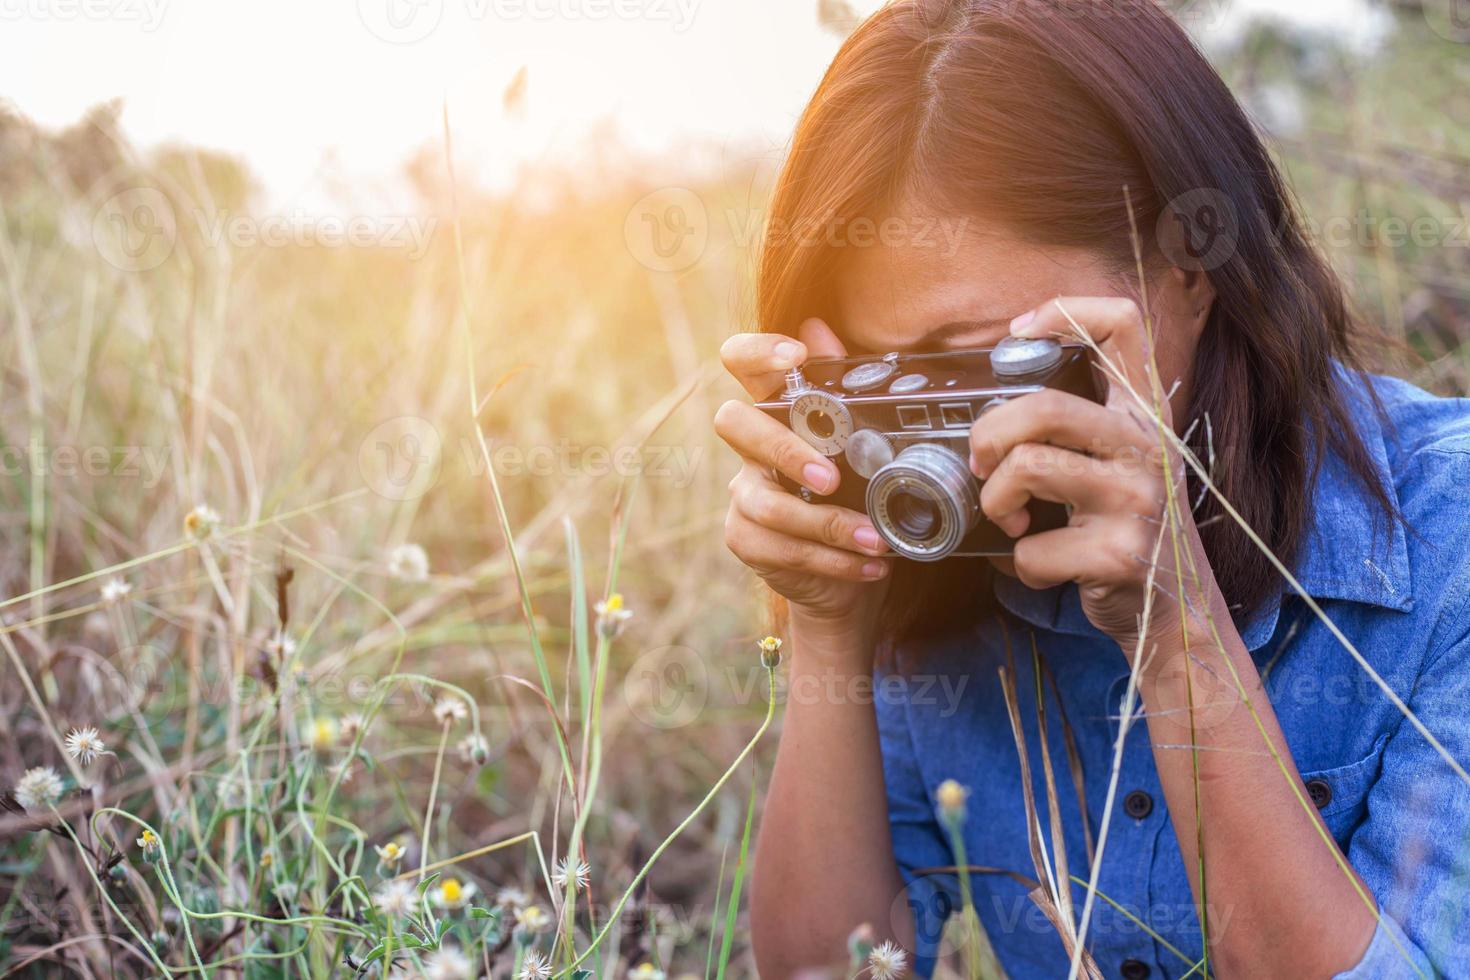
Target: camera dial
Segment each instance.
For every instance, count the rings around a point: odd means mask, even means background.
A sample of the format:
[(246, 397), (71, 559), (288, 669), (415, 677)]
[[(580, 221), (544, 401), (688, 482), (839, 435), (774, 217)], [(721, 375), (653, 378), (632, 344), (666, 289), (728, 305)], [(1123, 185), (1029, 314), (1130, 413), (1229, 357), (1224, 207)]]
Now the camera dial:
[(850, 392), (859, 393), (879, 387), (897, 373), (896, 358), (892, 358), (859, 365), (846, 372), (842, 379), (842, 387)]
[(791, 428), (806, 442), (825, 456), (834, 457), (843, 453), (854, 427), (850, 410), (838, 396), (813, 388), (798, 392), (791, 402), (790, 415)]
[(922, 390), (929, 385), (929, 378), (922, 374), (914, 373), (904, 375), (893, 381), (888, 390), (890, 394), (906, 394)]
[(1031, 377), (1050, 371), (1061, 362), (1063, 355), (1062, 347), (1056, 341), (1044, 338), (1029, 338), (1009, 337), (1000, 341), (990, 353), (991, 370), (996, 379), (1013, 380)]

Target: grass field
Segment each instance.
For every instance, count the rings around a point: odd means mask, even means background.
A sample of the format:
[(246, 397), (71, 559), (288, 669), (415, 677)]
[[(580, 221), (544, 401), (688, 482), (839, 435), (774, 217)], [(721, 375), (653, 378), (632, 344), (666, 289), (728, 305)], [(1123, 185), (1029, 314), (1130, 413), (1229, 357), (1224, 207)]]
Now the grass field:
[[(413, 161), (418, 206), (403, 213), (330, 218), (267, 214), (242, 163), (180, 146), (143, 151), (126, 143), (105, 107), (64, 134), (40, 132), (19, 116), (0, 116), (0, 464), (0, 785), (0, 970), (29, 975), (346, 975), (395, 967), (432, 976), (517, 975), (545, 956), (551, 975), (753, 977), (743, 910), (748, 835), (779, 728), (780, 674), (761, 665), (766, 601), (720, 541), (732, 460), (716, 444), (708, 420), (735, 388), (718, 373), (718, 343), (748, 323), (753, 263), (772, 160), (761, 157), (658, 187), (629, 166), (525, 178), (513, 193), (485, 196), (457, 187), (437, 146)], [(1466, 52), (1405, 15), (1400, 35), (1366, 62), (1264, 26), (1219, 55), (1224, 72), (1273, 129), (1305, 206), (1366, 312), (1408, 341), (1411, 376), (1443, 393), (1466, 390), (1470, 325), (1470, 112)]]

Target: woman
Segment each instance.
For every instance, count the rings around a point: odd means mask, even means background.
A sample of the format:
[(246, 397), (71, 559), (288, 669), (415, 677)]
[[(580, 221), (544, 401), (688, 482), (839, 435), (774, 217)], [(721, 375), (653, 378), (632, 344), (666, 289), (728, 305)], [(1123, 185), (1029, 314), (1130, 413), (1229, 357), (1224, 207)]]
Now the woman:
[[(756, 399), (778, 392), (784, 372), (812, 357), (991, 346), (1005, 336), (1073, 336), (1079, 323), (1133, 388), (1112, 382), (1103, 404), (1048, 390), (988, 411), (970, 433), (984, 516), (1016, 539), (1012, 557), (919, 564), (894, 558), (864, 515), (787, 493), (778, 473), (822, 496), (836, 489), (837, 468), (785, 427), (744, 402), (724, 405), (716, 429), (742, 459), (726, 524), (728, 546), (786, 600), (791, 695), (757, 849), (752, 916), (758, 966), (768, 980), (842, 960), (848, 932), (863, 922), (911, 952), (918, 975), (932, 970), (945, 916), (958, 905), (955, 852), (935, 808), (935, 787), (952, 778), (970, 790), (962, 836), (968, 865), (1034, 876), (1017, 752), (997, 672), (1012, 645), (1026, 740), (1045, 826), (1036, 691), (1043, 691), (1071, 871), (1085, 883), (1091, 839), (1109, 823), (1086, 944), (1106, 977), (1353, 977), (1468, 975), (1470, 764), (1470, 578), (1463, 490), (1470, 478), (1467, 407), (1358, 370), (1362, 334), (1328, 265), (1308, 241), (1279, 174), (1238, 104), (1180, 27), (1148, 0), (904, 0), (878, 12), (844, 44), (802, 118), (775, 196), (759, 280), (760, 333), (735, 336), (724, 347), (726, 365)], [(975, 910), (1012, 978), (1066, 977), (1070, 961), (1055, 931), (1009, 875), (973, 872)], [(1154, 392), (1160, 415), (1208, 466), (1212, 482), (1301, 588), (1289, 584), (1259, 544), (1161, 441), (1147, 402)], [(1027, 535), (1031, 499), (1067, 503), (1069, 527)], [(1084, 779), (1080, 802), (1065, 771), (1061, 717), (1072, 727)], [(1117, 745), (1131, 674), (1143, 714)], [(874, 698), (804, 692), (848, 692), (878, 671)], [(1055, 685), (1034, 679), (1031, 638)], [(1171, 530), (1167, 472), (1183, 505)], [(962, 221), (953, 244), (933, 231)]]

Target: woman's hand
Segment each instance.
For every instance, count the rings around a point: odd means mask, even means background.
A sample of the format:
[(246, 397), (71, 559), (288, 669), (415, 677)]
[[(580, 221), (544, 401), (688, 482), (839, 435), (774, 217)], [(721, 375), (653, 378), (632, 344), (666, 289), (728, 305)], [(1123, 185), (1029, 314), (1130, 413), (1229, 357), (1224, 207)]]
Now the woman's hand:
[[(1052, 388), (1011, 400), (984, 414), (971, 431), (972, 470), (984, 481), (980, 502), (985, 515), (1013, 538), (1024, 534), (1030, 519), (1026, 507), (1032, 498), (1067, 504), (1071, 509), (1070, 525), (1017, 540), (1013, 557), (1016, 576), (1030, 588), (1046, 588), (1070, 581), (1078, 584), (1083, 607), (1091, 622), (1131, 654), (1141, 624), (1151, 564), (1157, 563), (1155, 581), (1158, 588), (1150, 630), (1178, 630), (1178, 586), (1177, 567), (1183, 566), (1188, 595), (1196, 596), (1192, 570), (1198, 567), (1213, 608), (1223, 608), (1198, 539), (1177, 453), (1166, 447), (1157, 418), (1112, 378), (1105, 406)], [(1132, 300), (1120, 298), (1060, 298), (1013, 322), (1014, 336), (1075, 338), (1076, 332), (1058, 304), (1087, 329), (1111, 365), (1125, 373), (1133, 389), (1162, 415), (1163, 425), (1173, 427), (1168, 398), (1155, 396), (1148, 369), (1147, 339), (1139, 309)], [(1164, 522), (1171, 469), (1182, 522), (1178, 554)], [(1194, 549), (1193, 565), (1183, 549)]]
[[(823, 496), (833, 493), (839, 482), (838, 468), (783, 424), (747, 403), (732, 400), (721, 406), (715, 417), (715, 430), (741, 458), (742, 466), (730, 484), (731, 502), (725, 523), (726, 543), (732, 552), (760, 575), (771, 588), (793, 604), (793, 615), (837, 629), (870, 622), (889, 570), (885, 545), (866, 515), (833, 505), (808, 503), (784, 489), (775, 478), (777, 472)], [(732, 336), (722, 347), (723, 364), (755, 399), (767, 399), (780, 390), (785, 372), (813, 356), (843, 356), (844, 350), (832, 331), (819, 320), (810, 320), (800, 326), (800, 340), (770, 333), (749, 333)]]

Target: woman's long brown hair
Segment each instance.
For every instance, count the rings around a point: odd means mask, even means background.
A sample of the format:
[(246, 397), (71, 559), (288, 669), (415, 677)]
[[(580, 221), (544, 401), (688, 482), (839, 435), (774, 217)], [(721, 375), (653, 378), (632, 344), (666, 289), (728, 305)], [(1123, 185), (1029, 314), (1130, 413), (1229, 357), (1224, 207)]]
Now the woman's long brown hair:
[[(1189, 418), (1209, 420), (1191, 436), (1201, 460), (1213, 457), (1212, 479), (1257, 534), (1290, 566), (1312, 519), (1312, 488), (1324, 445), (1339, 455), (1391, 521), (1395, 513), (1350, 417), (1333, 362), (1358, 369), (1361, 327), (1350, 311), (1339, 279), (1307, 236), (1288, 189), (1257, 133), (1225, 84), (1178, 23), (1151, 0), (899, 0), (874, 14), (844, 43), (800, 120), (774, 195), (758, 276), (758, 315), (762, 329), (790, 333), (808, 316), (833, 317), (833, 283), (842, 251), (792, 229), (886, 213), (914, 199), (942, 213), (983, 216), (1038, 244), (1086, 247), (1116, 259), (1120, 271), (1134, 267), (1125, 185), (1152, 264), (1160, 259), (1152, 233), (1169, 203), (1193, 191), (1223, 196), (1233, 208), (1234, 249), (1206, 270), (1218, 296), (1195, 360)], [(882, 619), (889, 641), (951, 630), (989, 608), (988, 566), (972, 558), (926, 565), (898, 561)], [(1267, 558), (1210, 497), (1197, 512), (1201, 536), (1219, 587), (1239, 616), (1279, 597), (1282, 582)]]

